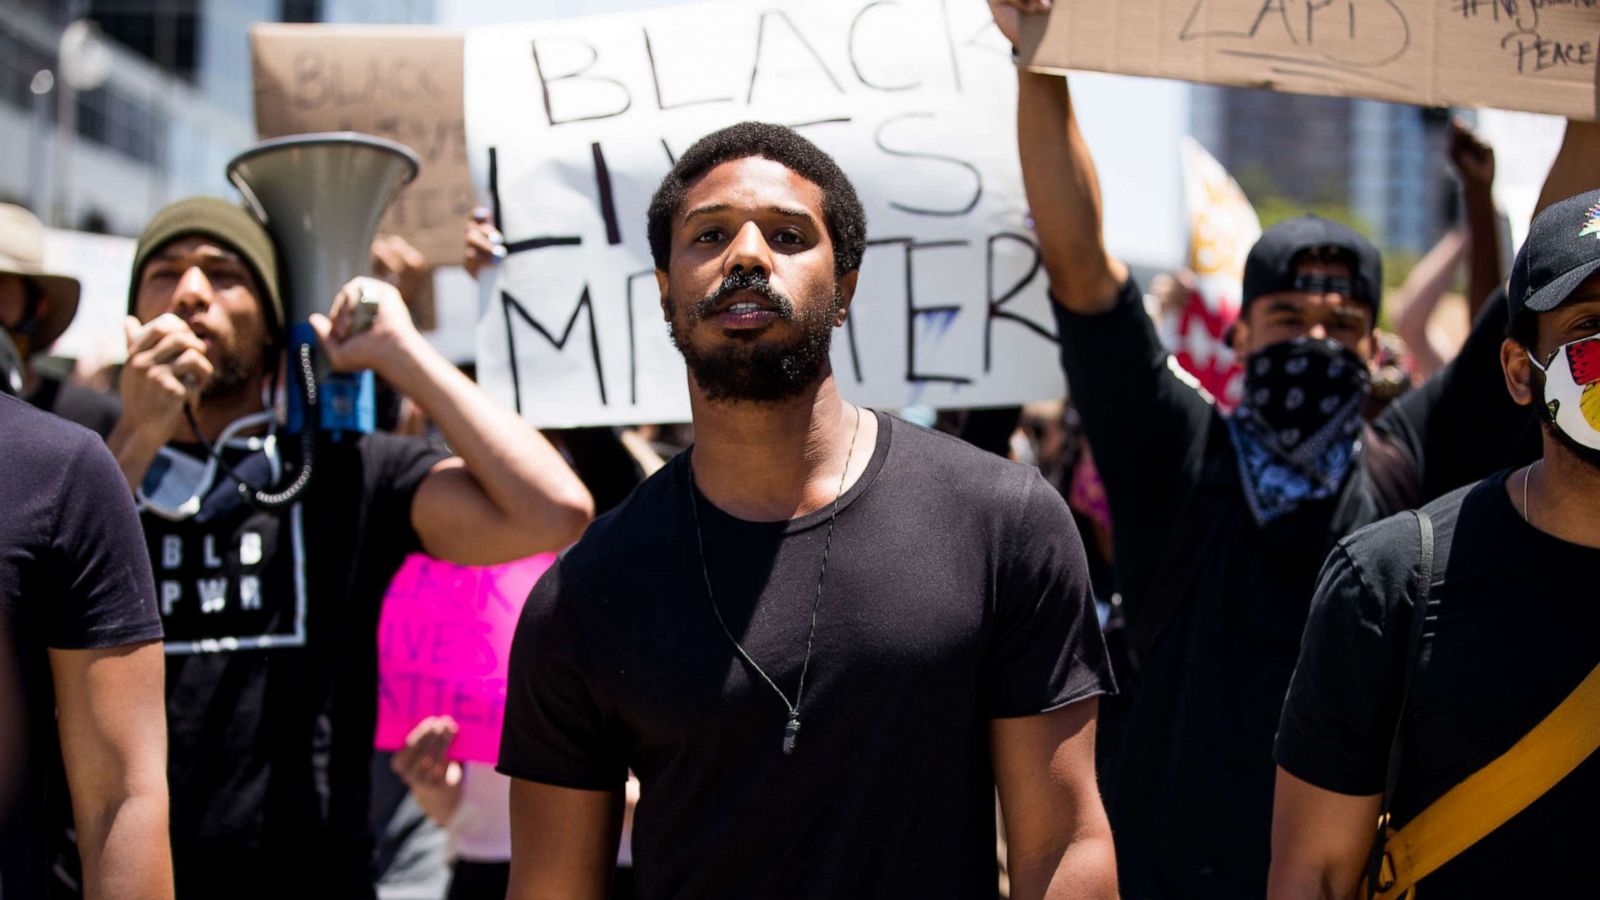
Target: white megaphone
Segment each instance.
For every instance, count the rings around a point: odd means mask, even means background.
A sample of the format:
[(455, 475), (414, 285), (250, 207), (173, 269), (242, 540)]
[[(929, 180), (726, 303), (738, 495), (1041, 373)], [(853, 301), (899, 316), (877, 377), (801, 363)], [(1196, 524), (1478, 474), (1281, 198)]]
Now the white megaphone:
[[(375, 395), (371, 371), (350, 375), (332, 374), (318, 356), (315, 337), (307, 321), (312, 312), (327, 313), (337, 292), (354, 277), (370, 273), (371, 247), (381, 217), (401, 187), (415, 178), (420, 161), (408, 147), (392, 141), (353, 132), (332, 132), (288, 136), (258, 143), (232, 159), (226, 173), (276, 243), (285, 310), (291, 385), (305, 380), (301, 368), (314, 368), (316, 383), (289, 390), (287, 430), (292, 433), (320, 430), (339, 440), (343, 435), (371, 433), (375, 425)], [(358, 312), (358, 327), (370, 322)]]

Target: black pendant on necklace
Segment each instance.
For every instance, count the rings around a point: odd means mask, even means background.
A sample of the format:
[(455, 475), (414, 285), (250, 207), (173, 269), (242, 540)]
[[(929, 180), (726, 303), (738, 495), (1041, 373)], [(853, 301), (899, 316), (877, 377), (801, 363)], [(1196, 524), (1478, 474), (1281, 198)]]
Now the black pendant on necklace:
[(782, 750), (785, 755), (789, 755), (793, 753), (800, 728), (800, 723), (797, 712), (791, 712), (786, 725), (782, 746)]

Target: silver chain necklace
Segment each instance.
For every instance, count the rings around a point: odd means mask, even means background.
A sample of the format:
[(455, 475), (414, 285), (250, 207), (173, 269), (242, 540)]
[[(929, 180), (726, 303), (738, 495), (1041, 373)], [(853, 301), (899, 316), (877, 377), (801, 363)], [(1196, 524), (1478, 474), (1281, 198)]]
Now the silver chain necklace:
[(787, 696), (741, 645), (728, 627), (715, 599), (706, 559), (702, 530), (698, 513), (698, 500), (693, 478), (693, 465), (690, 461), (689, 489), (700, 561), (708, 599), (718, 624), (736, 652), (750, 668), (765, 682), (784, 704), (788, 714), (781, 750), (787, 755), (793, 753), (801, 725), (801, 705), (814, 639), (817, 619), (840, 500), (844, 491), (860, 423), (861, 407), (856, 407), (855, 421), (844, 467), (830, 514), (803, 661), (794, 701), (790, 702)]

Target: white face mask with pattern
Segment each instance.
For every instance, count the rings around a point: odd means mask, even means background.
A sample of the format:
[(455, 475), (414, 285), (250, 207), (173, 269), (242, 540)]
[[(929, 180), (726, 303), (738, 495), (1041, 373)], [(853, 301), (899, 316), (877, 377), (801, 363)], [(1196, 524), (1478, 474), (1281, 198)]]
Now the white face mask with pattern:
[(1529, 352), (1529, 359), (1545, 376), (1544, 393), (1545, 411), (1550, 421), (1572, 440), (1585, 447), (1600, 451), (1600, 336), (1593, 336), (1565, 344), (1558, 348), (1549, 363), (1543, 365)]

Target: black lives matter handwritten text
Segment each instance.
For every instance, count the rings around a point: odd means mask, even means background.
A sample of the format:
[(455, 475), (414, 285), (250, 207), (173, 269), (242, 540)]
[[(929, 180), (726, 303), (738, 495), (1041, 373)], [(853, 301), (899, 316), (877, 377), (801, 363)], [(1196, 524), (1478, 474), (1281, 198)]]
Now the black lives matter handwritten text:
[[(790, 9), (751, 7), (740, 22), (740, 53), (704, 60), (685, 50), (676, 27), (644, 25), (623, 45), (631, 58), (620, 61), (616, 41), (603, 48), (570, 34), (532, 38), (526, 46), (535, 88), (529, 110), (553, 134), (587, 134), (600, 123), (639, 120), (661, 130), (595, 139), (587, 155), (606, 243), (619, 245), (630, 230), (643, 232), (644, 209), (618, 209), (609, 166), (620, 142), (659, 146), (659, 174), (664, 174), (688, 144), (682, 136), (666, 134), (675, 116), (716, 113), (732, 124), (784, 95), (801, 95), (832, 112), (783, 122), (825, 145), (844, 128), (866, 136), (867, 156), (842, 160), (865, 197), (872, 193), (862, 174), (920, 164), (938, 190), (901, 189), (868, 203), (869, 221), (895, 221), (893, 231), (874, 226), (862, 272), (892, 273), (900, 295), (893, 300), (905, 350), (894, 377), (904, 385), (974, 386), (990, 373), (1009, 342), (1024, 340), (1051, 346), (1057, 340), (1048, 317), (1016, 311), (1015, 300), (1044, 290), (1037, 247), (1021, 221), (1004, 228), (977, 217), (993, 174), (958, 143), (925, 139), (950, 106), (937, 97), (968, 92), (974, 53), (1004, 54), (1003, 49), (980, 46), (979, 33), (955, 25), (945, 3), (875, 0), (854, 7), (845, 27), (821, 25)], [(518, 365), (536, 353), (571, 350), (593, 367), (593, 403), (626, 408), (640, 402), (640, 342), (661, 325), (653, 267), (596, 273), (576, 292), (563, 312), (540, 317), (514, 287), (497, 292), (511, 366), (512, 400), (523, 411), (526, 373)], [(488, 192), (512, 257), (599, 240), (559, 228), (518, 234), (502, 219), (505, 155), (517, 148), (488, 146), (485, 150)], [(940, 45), (925, 49), (936, 62), (911, 71), (883, 48), (895, 39), (896, 18), (929, 8), (944, 13)], [(876, 341), (852, 315), (844, 334), (845, 359), (835, 358), (842, 379), (865, 385)], [(600, 294), (625, 298), (625, 353), (611, 354), (595, 305)], [(953, 300), (928, 265), (983, 273), (983, 295)], [(982, 327), (962, 330), (969, 345), (954, 353), (942, 343), (937, 364), (929, 361), (931, 347), (953, 332), (951, 325), (961, 316), (981, 316)]]

